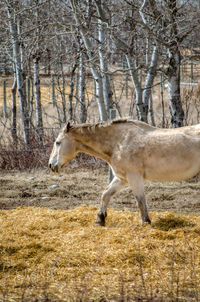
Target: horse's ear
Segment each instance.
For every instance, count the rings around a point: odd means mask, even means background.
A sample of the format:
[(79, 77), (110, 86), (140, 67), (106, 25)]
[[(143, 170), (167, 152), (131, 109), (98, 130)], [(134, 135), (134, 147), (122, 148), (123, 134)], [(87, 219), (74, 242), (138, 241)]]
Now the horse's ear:
[(65, 126), (63, 130), (65, 132), (63, 133), (68, 133), (71, 127), (70, 122), (68, 122)]

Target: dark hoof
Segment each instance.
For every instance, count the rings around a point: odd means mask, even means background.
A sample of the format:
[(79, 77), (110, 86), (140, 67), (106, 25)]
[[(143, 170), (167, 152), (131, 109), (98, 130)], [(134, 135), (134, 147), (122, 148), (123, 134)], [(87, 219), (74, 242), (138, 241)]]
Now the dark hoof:
[(107, 215), (106, 213), (105, 215), (102, 213), (98, 213), (97, 216), (96, 223), (95, 221), (96, 224), (101, 226), (105, 226), (105, 219)]
[(144, 225), (148, 223), (149, 224), (151, 224), (151, 221), (149, 217), (145, 219), (142, 224)]

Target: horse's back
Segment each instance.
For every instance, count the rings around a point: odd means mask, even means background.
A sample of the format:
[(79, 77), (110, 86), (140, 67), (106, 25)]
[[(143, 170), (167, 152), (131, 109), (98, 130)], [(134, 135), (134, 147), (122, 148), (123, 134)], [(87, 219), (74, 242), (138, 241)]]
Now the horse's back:
[[(119, 165), (123, 164), (125, 169), (135, 171), (139, 171), (145, 179), (161, 181), (178, 181), (192, 177), (197, 174), (200, 170), (200, 125), (171, 129), (156, 128), (141, 122), (130, 121), (125, 133), (123, 140), (120, 142), (124, 145), (119, 148), (118, 147), (116, 157)], [(121, 154), (118, 153), (120, 149)]]

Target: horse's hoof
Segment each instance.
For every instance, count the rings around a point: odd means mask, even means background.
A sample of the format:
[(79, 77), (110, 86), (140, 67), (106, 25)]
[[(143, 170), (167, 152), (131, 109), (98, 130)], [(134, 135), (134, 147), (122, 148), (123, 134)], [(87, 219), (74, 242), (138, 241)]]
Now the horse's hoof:
[(105, 221), (101, 221), (97, 220), (95, 222), (96, 225), (101, 226), (105, 226)]
[(151, 224), (151, 220), (148, 218), (147, 218), (143, 221), (142, 222), (143, 227), (144, 226), (149, 224), (150, 226)]
[(95, 222), (95, 223), (100, 226), (105, 226), (105, 219), (107, 215), (106, 214), (104, 215), (103, 213), (99, 213), (97, 214), (97, 218)]
[(151, 224), (151, 221), (148, 217), (145, 221), (146, 223)]

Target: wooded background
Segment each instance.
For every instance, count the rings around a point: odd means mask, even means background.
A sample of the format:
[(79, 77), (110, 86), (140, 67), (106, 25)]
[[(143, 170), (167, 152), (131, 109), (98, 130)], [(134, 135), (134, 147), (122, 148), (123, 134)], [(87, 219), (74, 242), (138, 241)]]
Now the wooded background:
[[(198, 83), (200, 74), (200, 0), (166, 0), (107, 0), (32, 0), (2, 0), (0, 4), (1, 28), (0, 35), (1, 109), (1, 128), (3, 133), (5, 129), (9, 129), (12, 139), (12, 144), (17, 147), (20, 137), (25, 147), (30, 145), (34, 138), (40, 145), (44, 143), (45, 128), (58, 128), (69, 119), (78, 122), (105, 121), (110, 118), (110, 110), (115, 108), (118, 116), (129, 116), (162, 127), (178, 127), (191, 123), (199, 122), (200, 109), (199, 104), (200, 87)], [(190, 84), (190, 89), (182, 88), (184, 84)], [(190, 112), (191, 108), (195, 114), (195, 118)], [(166, 108), (170, 112), (167, 118)], [(160, 109), (157, 113), (158, 101)]]

